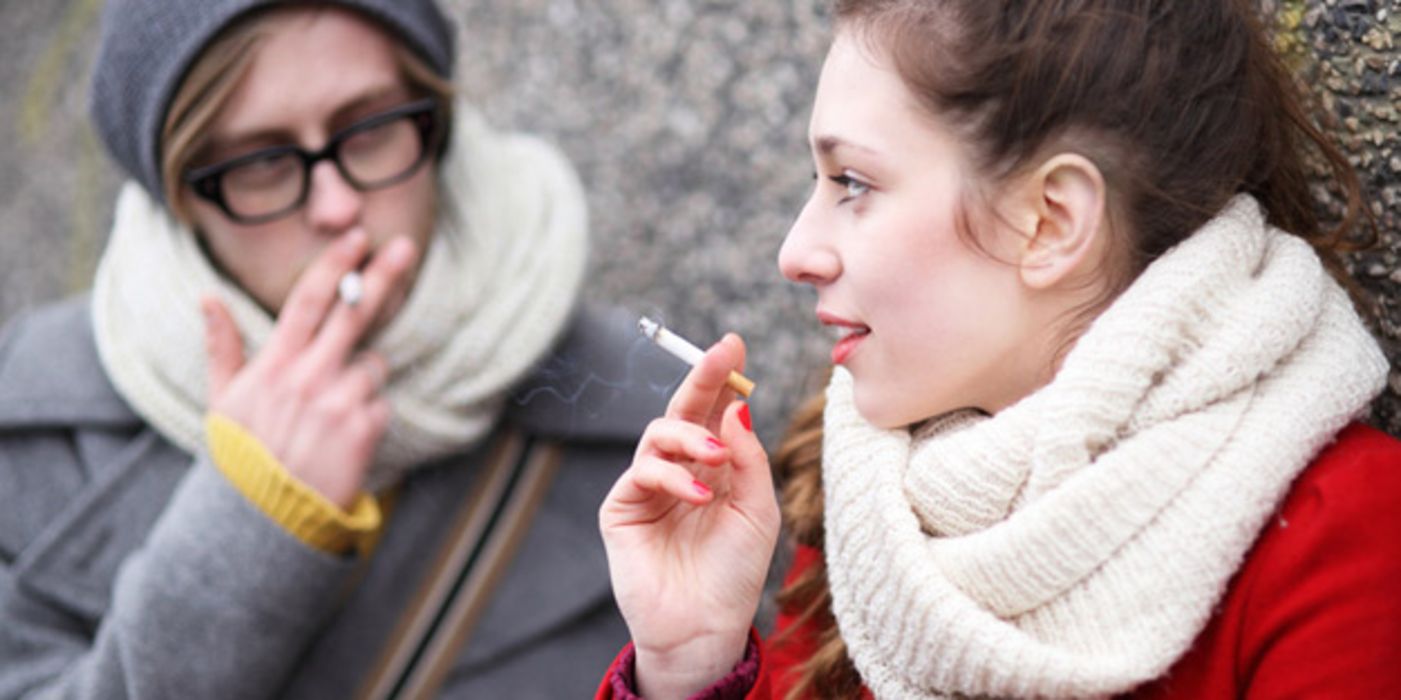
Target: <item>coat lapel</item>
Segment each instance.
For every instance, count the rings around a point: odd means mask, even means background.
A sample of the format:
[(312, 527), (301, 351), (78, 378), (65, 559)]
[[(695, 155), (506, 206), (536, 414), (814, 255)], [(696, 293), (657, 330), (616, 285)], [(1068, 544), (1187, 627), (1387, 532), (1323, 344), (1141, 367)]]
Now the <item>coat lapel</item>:
[(109, 456), (105, 463), (91, 466), (94, 479), (25, 547), (12, 570), (18, 584), (34, 592), (40, 591), (55, 603), (95, 623), (106, 612), (118, 568), (127, 557), (140, 546), (190, 465), (189, 458), (168, 444), (153, 431), (146, 430), (133, 439), (122, 449)]
[(112, 387), (101, 364), (92, 335), (88, 299), (83, 296), (31, 313), (12, 322), (0, 344), (0, 426), (16, 429), (36, 427), (136, 427), (141, 421)]

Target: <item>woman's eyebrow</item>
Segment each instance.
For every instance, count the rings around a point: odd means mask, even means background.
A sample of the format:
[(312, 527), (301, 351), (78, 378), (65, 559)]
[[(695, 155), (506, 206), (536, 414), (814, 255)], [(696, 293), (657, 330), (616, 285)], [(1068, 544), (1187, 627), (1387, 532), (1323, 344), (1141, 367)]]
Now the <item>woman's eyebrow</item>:
[(346, 127), (359, 118), (369, 116), (369, 113), (395, 106), (409, 98), (408, 92), (397, 85), (372, 90), (349, 101), (334, 110), (326, 123), (331, 131)]
[(814, 138), (813, 142), (816, 150), (820, 155), (829, 156), (842, 149), (852, 149), (869, 155), (880, 156), (879, 152), (873, 148), (859, 144), (835, 135), (822, 135)]
[[(333, 133), (379, 107), (388, 108), (407, 98), (405, 91), (400, 86), (389, 86), (372, 90), (353, 98), (334, 109), (325, 123), (328, 132)], [(295, 131), (285, 125), (263, 128), (257, 128), (244, 132), (211, 137), (203, 150), (213, 155), (226, 154), (259, 145), (295, 144), (298, 140)]]
[(211, 135), (197, 151), (195, 162), (220, 160), (233, 157), (243, 152), (252, 150), (257, 147), (268, 147), (296, 143), (295, 135), (286, 129), (278, 128), (269, 128), (222, 136)]

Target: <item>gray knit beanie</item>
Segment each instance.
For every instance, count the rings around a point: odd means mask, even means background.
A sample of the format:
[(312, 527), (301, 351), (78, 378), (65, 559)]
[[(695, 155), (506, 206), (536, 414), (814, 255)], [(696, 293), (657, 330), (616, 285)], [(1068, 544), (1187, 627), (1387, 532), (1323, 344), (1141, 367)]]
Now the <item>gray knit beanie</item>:
[(163, 202), (159, 139), (170, 103), (184, 77), (204, 48), (235, 20), (255, 9), (286, 3), (341, 6), (356, 9), (377, 20), (419, 54), (438, 74), (450, 79), (454, 54), (454, 29), (433, 0), (108, 0), (102, 17), (102, 36), (91, 85), (91, 113), (97, 130), (117, 162), (158, 200)]

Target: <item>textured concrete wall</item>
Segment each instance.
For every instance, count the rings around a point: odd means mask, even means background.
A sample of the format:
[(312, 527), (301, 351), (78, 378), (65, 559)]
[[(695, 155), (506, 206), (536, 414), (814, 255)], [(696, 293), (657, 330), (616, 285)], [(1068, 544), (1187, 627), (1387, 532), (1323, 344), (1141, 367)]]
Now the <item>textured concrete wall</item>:
[(1374, 421), (1393, 434), (1401, 435), (1401, 374), (1396, 371), (1401, 352), (1401, 268), (1397, 265), (1401, 247), (1401, 3), (1397, 0), (1280, 0), (1275, 3), (1282, 26), (1280, 43), (1333, 120), (1330, 127), (1370, 194), (1368, 205), (1377, 223), (1378, 240), (1375, 249), (1352, 256), (1349, 261), (1352, 274), (1372, 296), (1376, 304), (1379, 336), (1393, 364), (1388, 390), (1375, 405)]
[[(590, 296), (658, 315), (700, 343), (726, 330), (740, 331), (751, 343), (751, 373), (762, 385), (755, 404), (762, 433), (772, 444), (784, 413), (808, 388), (810, 369), (823, 363), (829, 343), (812, 323), (813, 295), (783, 282), (774, 266), (779, 243), (811, 186), (805, 134), (809, 103), (828, 36), (825, 2), (818, 0), (516, 0), (512, 2), (445, 0), (459, 22), (463, 54), (458, 81), (495, 122), (540, 132), (560, 143), (578, 165), (588, 187), (595, 235)], [(94, 44), (98, 0), (68, 0), (59, 2), (0, 2), (0, 254), (0, 317), (86, 286), (105, 236), (117, 178), (83, 120), (83, 89)], [(1271, 7), (1285, 19), (1281, 43), (1338, 117), (1344, 143), (1374, 190), (1384, 247), (1354, 260), (1356, 274), (1370, 288), (1385, 295), (1383, 330), (1393, 360), (1401, 355), (1401, 312), (1396, 295), (1401, 244), (1401, 150), (1398, 146), (1397, 106), (1401, 99), (1401, 10), (1394, 0), (1276, 0)], [(1397, 406), (1400, 376), (1379, 408), (1379, 421), (1401, 435)]]

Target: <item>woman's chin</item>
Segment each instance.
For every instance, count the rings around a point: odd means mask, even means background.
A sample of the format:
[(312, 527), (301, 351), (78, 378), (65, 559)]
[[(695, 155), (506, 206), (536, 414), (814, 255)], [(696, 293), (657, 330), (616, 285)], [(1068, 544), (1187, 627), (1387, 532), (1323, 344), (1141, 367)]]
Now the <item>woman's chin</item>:
[(863, 392), (858, 379), (854, 388), (854, 405), (859, 414), (871, 425), (882, 430), (888, 430), (902, 428), (916, 421), (908, 420), (897, 410), (892, 410), (891, 402), (882, 398), (877, 392), (869, 391)]

